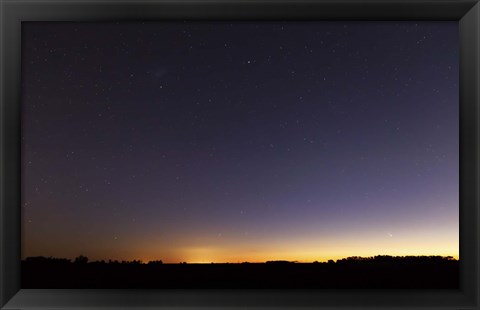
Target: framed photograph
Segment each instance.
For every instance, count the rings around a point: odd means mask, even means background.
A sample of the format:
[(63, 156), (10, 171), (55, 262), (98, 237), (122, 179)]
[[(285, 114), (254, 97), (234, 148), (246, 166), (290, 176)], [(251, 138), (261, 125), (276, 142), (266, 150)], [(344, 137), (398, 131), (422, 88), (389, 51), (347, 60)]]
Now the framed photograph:
[(475, 1), (245, 1), (24, 1), (1, 2), (1, 217), (1, 309), (76, 308), (229, 308), (264, 309), (287, 308), (424, 308), (479, 309), (479, 215), (478, 204), (479, 4)]

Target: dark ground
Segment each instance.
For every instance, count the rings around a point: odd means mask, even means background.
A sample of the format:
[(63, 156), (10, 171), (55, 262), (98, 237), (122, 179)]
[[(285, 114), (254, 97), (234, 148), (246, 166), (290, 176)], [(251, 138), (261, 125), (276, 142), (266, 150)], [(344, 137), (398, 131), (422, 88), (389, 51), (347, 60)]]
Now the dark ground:
[(138, 262), (109, 263), (93, 262), (71, 262), (67, 260), (39, 257), (41, 258), (29, 258), (22, 262), (22, 288), (137, 288), (141, 289), (166, 288), (326, 288), (334, 289), (339, 288), (402, 288), (417, 289), (421, 288), (436, 289), (458, 289), (459, 260), (437, 257), (418, 257), (412, 258), (378, 257), (366, 259), (352, 258), (326, 263), (296, 263), (279, 261), (263, 263), (219, 264), (142, 264)]

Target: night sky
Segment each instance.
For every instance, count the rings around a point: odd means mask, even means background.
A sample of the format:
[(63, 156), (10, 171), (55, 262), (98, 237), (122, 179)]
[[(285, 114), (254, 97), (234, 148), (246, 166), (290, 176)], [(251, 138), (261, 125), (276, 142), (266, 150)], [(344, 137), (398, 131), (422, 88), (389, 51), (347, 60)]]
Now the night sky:
[(392, 255), (451, 255), (459, 258), (459, 157), (458, 22), (181, 22), (140, 23), (23, 23), (22, 198), (22, 256), (48, 256), (73, 258), (81, 254), (91, 259), (162, 260), (167, 263), (190, 262), (251, 262), (273, 260), (321, 261), (349, 256)]

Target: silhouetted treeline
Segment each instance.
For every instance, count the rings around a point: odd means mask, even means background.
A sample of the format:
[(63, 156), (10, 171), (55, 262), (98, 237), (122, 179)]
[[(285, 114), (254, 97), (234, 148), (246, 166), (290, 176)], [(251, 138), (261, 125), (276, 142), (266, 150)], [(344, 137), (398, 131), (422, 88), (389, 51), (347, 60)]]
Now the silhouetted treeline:
[[(457, 260), (451, 256), (400, 256), (378, 255), (369, 257), (353, 256), (336, 260), (338, 261), (329, 260), (325, 263), (348, 263), (371, 262), (429, 262), (452, 261)], [(45, 257), (41, 256), (35, 257), (27, 257), (24, 261), (29, 263), (50, 264), (66, 264), (73, 263), (77, 264), (88, 263), (89, 261), (88, 257), (81, 255), (72, 260), (64, 258)], [(104, 259), (103, 260), (90, 262), (90, 264), (123, 264), (136, 265), (143, 264), (154, 265), (163, 264), (162, 260), (149, 261), (147, 264), (140, 260), (125, 261), (111, 260), (105, 261)], [(272, 261), (266, 261), (265, 264), (287, 264), (298, 263), (298, 261), (276, 260)], [(186, 262), (182, 262), (179, 264), (187, 264)], [(312, 263), (319, 263), (318, 260)], [(243, 264), (249, 263), (251, 262), (243, 262)]]
[[(72, 260), (63, 258), (45, 257), (41, 256), (35, 257), (27, 257), (25, 260), (26, 263), (33, 264), (86, 264), (88, 263), (92, 265), (115, 264), (133, 265), (137, 265), (144, 264), (141, 260), (123, 261), (114, 260), (110, 260), (106, 261), (105, 260), (95, 261), (89, 263), (88, 257), (81, 255)], [(160, 260), (155, 261), (151, 261), (147, 264), (155, 265), (164, 263)]]
[(354, 256), (327, 262), (301, 263), (294, 261), (279, 260), (262, 263), (230, 263), (188, 264), (184, 262), (176, 264), (165, 264), (160, 260), (145, 263), (139, 260), (127, 261), (91, 261), (85, 256), (81, 255), (72, 260), (49, 257), (29, 257), (22, 261), (22, 288), (377, 288), (421, 288), (438, 289), (443, 288), (454, 289), (458, 288), (458, 267), (459, 261), (449, 256), (393, 256), (383, 255), (368, 257)]
[(364, 257), (354, 256), (341, 259), (336, 261), (336, 263), (347, 263), (354, 262), (352, 263), (367, 262), (397, 262), (401, 263), (420, 262), (434, 262), (451, 261), (455, 261), (454, 257), (450, 256), (399, 256), (377, 255), (379, 256), (368, 257)]

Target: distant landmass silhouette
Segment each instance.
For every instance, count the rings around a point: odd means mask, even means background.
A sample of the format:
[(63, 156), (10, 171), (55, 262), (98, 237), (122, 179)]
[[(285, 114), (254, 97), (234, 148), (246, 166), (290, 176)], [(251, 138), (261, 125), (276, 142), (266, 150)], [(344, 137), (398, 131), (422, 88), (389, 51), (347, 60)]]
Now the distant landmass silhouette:
[(43, 257), (29, 257), (22, 261), (22, 288), (30, 289), (63, 288), (140, 288), (144, 289), (165, 288), (244, 288), (267, 289), (271, 288), (300, 289), (310, 288), (341, 289), (345, 288), (392, 289), (406, 288), (411, 289), (459, 289), (459, 261), (450, 256), (395, 256), (381, 255), (370, 257), (353, 256), (334, 261), (306, 263), (282, 260), (268, 261), (264, 263), (226, 263), (190, 264), (183, 262), (176, 264), (165, 264), (160, 260), (144, 263), (140, 260), (126, 261), (91, 261), (85, 256), (81, 255), (73, 260), (63, 258)]

